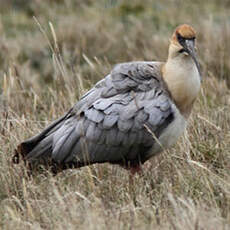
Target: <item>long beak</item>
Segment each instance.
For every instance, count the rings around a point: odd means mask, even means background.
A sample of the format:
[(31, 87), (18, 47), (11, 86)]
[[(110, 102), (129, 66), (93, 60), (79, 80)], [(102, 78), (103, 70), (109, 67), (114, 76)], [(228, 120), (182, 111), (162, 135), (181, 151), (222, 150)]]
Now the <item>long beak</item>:
[(200, 66), (197, 60), (197, 56), (196, 54), (194, 40), (186, 40), (185, 45), (185, 47), (184, 47), (191, 56), (195, 63), (199, 73), (200, 77), (201, 78), (202, 78), (201, 73)]

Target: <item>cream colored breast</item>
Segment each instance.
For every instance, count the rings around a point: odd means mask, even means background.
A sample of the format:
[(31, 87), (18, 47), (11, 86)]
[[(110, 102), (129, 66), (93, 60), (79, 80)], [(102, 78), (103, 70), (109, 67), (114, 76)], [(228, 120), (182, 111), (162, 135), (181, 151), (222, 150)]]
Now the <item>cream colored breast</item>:
[(197, 96), (199, 92), (201, 83), (200, 80), (200, 76), (197, 68), (193, 61), (188, 57), (189, 58), (175, 58), (171, 59), (165, 64), (164, 73), (164, 79), (175, 102), (178, 108), (182, 114), (186, 117), (188, 117), (192, 108), (193, 103)]

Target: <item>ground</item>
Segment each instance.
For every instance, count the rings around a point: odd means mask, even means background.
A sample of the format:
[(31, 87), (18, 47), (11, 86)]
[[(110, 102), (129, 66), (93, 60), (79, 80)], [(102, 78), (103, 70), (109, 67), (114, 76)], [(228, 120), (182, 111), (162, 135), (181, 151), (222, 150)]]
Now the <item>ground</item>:
[[(141, 0), (124, 1), (120, 0), (86, 1), (76, 0), (54, 1), (30, 0), (0, 0), (0, 167), (0, 228), (7, 229), (159, 229), (230, 229), (230, 111), (230, 17), (230, 3), (226, 0), (194, 1), (172, 0), (159, 1)], [(196, 29), (198, 54), (203, 76), (202, 88), (190, 119), (187, 131), (174, 147), (148, 162), (142, 175), (136, 175), (131, 186), (129, 182), (129, 173), (121, 167), (107, 164), (90, 166), (77, 170), (68, 170), (54, 177), (48, 173), (35, 175), (29, 178), (22, 163), (16, 166), (11, 163), (11, 158), (18, 143), (42, 130), (45, 126), (68, 110), (92, 85), (107, 74), (116, 63), (137, 60), (165, 60), (167, 56), (168, 42), (174, 28), (181, 23), (189, 23)]]

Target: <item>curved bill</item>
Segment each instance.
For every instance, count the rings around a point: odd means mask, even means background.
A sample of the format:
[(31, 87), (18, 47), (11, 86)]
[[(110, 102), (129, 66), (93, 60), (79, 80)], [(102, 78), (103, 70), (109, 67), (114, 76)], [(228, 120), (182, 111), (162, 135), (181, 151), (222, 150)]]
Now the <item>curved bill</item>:
[(199, 74), (202, 79), (201, 73), (200, 66), (197, 60), (197, 56), (196, 54), (194, 40), (186, 40), (185, 45), (187, 47), (184, 47), (191, 56), (195, 63), (199, 73)]

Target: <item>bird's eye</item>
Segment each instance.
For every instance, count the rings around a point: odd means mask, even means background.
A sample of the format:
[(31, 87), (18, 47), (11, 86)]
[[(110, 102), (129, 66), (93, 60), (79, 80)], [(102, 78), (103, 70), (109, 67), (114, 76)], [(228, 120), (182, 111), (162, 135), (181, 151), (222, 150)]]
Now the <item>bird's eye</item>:
[(177, 36), (177, 38), (180, 44), (185, 42), (185, 38), (183, 37), (178, 33)]

